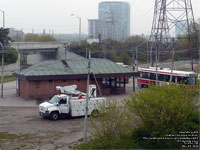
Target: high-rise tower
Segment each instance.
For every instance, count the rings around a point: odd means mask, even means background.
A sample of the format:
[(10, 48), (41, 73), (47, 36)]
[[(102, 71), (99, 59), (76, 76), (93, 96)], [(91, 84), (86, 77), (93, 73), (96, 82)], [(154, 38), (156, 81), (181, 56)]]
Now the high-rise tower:
[(126, 38), (130, 36), (130, 4), (126, 2), (110, 1), (107, 1), (99, 3), (99, 21), (100, 19), (103, 23), (104, 21), (104, 25), (102, 30), (104, 31), (102, 37), (109, 38), (113, 40), (120, 40)]

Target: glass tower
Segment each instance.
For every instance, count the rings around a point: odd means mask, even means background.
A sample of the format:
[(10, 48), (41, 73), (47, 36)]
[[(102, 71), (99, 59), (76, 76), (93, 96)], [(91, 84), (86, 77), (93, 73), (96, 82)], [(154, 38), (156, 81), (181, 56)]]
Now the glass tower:
[(99, 9), (99, 20), (101, 20), (101, 22), (104, 22), (103, 26), (101, 25), (103, 31), (101, 36), (105, 39), (120, 40), (124, 39), (130, 36), (130, 4), (126, 2), (110, 1), (104, 1), (106, 2), (101, 2), (98, 7)]

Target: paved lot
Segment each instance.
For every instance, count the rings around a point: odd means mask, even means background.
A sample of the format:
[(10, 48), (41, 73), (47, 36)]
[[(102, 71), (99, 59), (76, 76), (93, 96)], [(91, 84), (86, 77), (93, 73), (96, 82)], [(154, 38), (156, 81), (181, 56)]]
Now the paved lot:
[(70, 145), (73, 145), (73, 143), (78, 141), (82, 141), (83, 133), (83, 129), (84, 119), (83, 117), (75, 118), (68, 118), (56, 121), (52, 121), (40, 118), (38, 115), (38, 108), (32, 107), (0, 107), (0, 150), (9, 150), (18, 149), (22, 150), (33, 149), (42, 149), (47, 150), (61, 149), (65, 150), (70, 149)]
[[(59, 149), (64, 150), (71, 149), (71, 146), (83, 140), (84, 117), (72, 118), (66, 118), (56, 121), (51, 121), (47, 119), (42, 119), (38, 114), (38, 101), (34, 100), (26, 100), (16, 95), (16, 83), (14, 80), (13, 82), (5, 83), (4, 86), (5, 91), (4, 92), (4, 98), (0, 98), (0, 150), (9, 149), (20, 149), (24, 150), (29, 149), (42, 149), (46, 150), (46, 149), (50, 150)], [(132, 79), (127, 86), (127, 94), (106, 97), (109, 100), (113, 99), (122, 102), (124, 98), (128, 98), (128, 97), (132, 91)]]

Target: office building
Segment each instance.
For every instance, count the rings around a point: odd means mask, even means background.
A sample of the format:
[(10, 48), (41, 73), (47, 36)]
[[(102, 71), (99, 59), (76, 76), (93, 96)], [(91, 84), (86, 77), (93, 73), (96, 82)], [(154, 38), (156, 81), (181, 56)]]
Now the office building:
[(89, 35), (91, 35), (95, 37), (95, 38), (99, 38), (99, 34), (101, 38), (101, 39), (105, 39), (120, 40), (127, 38), (130, 36), (130, 4), (126, 2), (110, 1), (107, 1), (99, 3), (98, 9), (99, 15), (98, 14), (98, 19), (92, 19), (88, 21), (89, 25), (88, 27), (89, 31)]
[(23, 30), (18, 30), (13, 28), (9, 28), (9, 37), (13, 40), (17, 42), (22, 42), (24, 39), (24, 34)]
[(104, 30), (105, 28), (104, 29), (105, 25), (105, 21), (98, 19), (89, 19), (88, 22), (88, 29), (89, 33), (88, 35), (89, 37), (93, 37), (93, 39), (106, 39), (107, 35), (105, 34), (108, 33)]
[(108, 1), (103, 2), (99, 3), (99, 18), (100, 20), (104, 20), (106, 22), (106, 26), (104, 26), (104, 30), (108, 31), (107, 32), (106, 38), (109, 38), (115, 40), (120, 40), (126, 38), (130, 36), (130, 4), (126, 2)]

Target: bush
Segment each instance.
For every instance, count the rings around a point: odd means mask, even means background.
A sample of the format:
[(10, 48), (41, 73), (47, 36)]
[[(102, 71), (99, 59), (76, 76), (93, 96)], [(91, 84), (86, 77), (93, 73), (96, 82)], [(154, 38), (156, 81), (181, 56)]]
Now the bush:
[(199, 105), (197, 105), (198, 100), (199, 96), (199, 91), (195, 89), (191, 89), (179, 86), (175, 86), (169, 85), (171, 86), (158, 87), (160, 86), (153, 86), (147, 89), (145, 89), (134, 95), (131, 95), (129, 99), (126, 100), (126, 105), (131, 112), (139, 117), (137, 121), (141, 126), (134, 131), (134, 136), (140, 145), (143, 145), (143, 148), (180, 148), (181, 144), (176, 142), (173, 140), (143, 140), (143, 137), (165, 137), (166, 134), (177, 134), (181, 131), (199, 131)]
[(116, 102), (112, 101), (114, 102), (109, 102), (107, 107), (103, 106), (101, 108), (97, 117), (90, 117), (89, 122), (89, 128), (90, 138), (89, 143), (85, 144), (82, 144), (75, 148), (80, 149), (108, 149), (127, 148), (131, 146), (129, 145), (133, 145), (132, 139), (131, 137), (132, 129), (134, 128), (134, 124), (132, 120), (133, 120), (131, 114), (123, 107), (118, 107)]
[[(15, 63), (16, 62), (18, 58), (18, 54), (16, 50), (14, 49), (12, 49), (8, 51), (6, 49), (5, 52), (6, 50), (4, 57), (4, 61), (5, 65)], [(0, 54), (0, 64), (2, 64), (2, 54)]]

